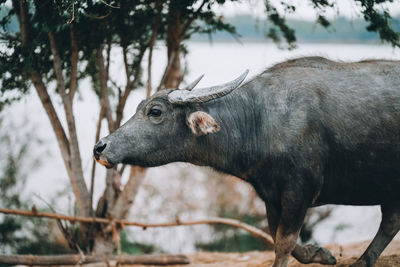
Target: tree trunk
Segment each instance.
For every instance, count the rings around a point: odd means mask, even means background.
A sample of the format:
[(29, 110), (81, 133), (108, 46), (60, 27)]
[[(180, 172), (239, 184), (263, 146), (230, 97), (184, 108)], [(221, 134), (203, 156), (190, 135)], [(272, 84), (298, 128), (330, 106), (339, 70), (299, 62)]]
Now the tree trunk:
[[(129, 211), (133, 204), (136, 196), (144, 178), (146, 173), (146, 169), (140, 167), (132, 166), (128, 182), (125, 185), (122, 191), (120, 190), (118, 182), (116, 178), (119, 174), (116, 170), (112, 169), (107, 171), (106, 180), (107, 185), (104, 193), (98, 204), (95, 216), (116, 219), (125, 219), (128, 215)], [(119, 236), (122, 229), (111, 225), (99, 225), (95, 234), (93, 251), (91, 252), (95, 255), (105, 255), (112, 254), (119, 243)]]
[(111, 234), (107, 234), (103, 235), (99, 232), (98, 233), (94, 239), (94, 244), (92, 252), (93, 255), (100, 255), (107, 256), (112, 255), (116, 247), (116, 246), (115, 242), (114, 242)]
[[(66, 85), (62, 59), (59, 53), (58, 44), (56, 39), (57, 33), (49, 32), (50, 46), (53, 58), (53, 67), (57, 83), (57, 87), (62, 99), (67, 124), (68, 136), (62, 125), (49, 95), (41, 73), (33, 72), (28, 74), (37, 92), (55, 133), (67, 171), (76, 199), (79, 215), (87, 217), (93, 216), (92, 197), (93, 189), (89, 192), (84, 179), (73, 110), (73, 100), (77, 89), (79, 52), (73, 24), (71, 24), (70, 34), (71, 40), (71, 58), (70, 86), (69, 91)], [(121, 219), (126, 217), (132, 204), (146, 172), (140, 168), (132, 167), (129, 180), (121, 192), (120, 174), (116, 169), (108, 170), (106, 178), (106, 189), (97, 206), (96, 216), (106, 218)], [(138, 63), (136, 68), (131, 73), (127, 58), (127, 49), (124, 45), (124, 60), (127, 78), (127, 83), (125, 91), (118, 104), (115, 121), (114, 121), (111, 107), (108, 97), (108, 73), (111, 45), (109, 44), (107, 52), (107, 65), (103, 53), (103, 45), (99, 45), (96, 51), (96, 61), (99, 73), (103, 111), (107, 119), (110, 132), (114, 131), (120, 124), (127, 99), (132, 89), (136, 87), (140, 80), (140, 63), (149, 44), (154, 44), (157, 31), (156, 30), (150, 43), (142, 48), (137, 59)], [(97, 224), (82, 224), (80, 227), (84, 250), (89, 251), (91, 248), (96, 255), (111, 255), (119, 241), (119, 234), (121, 230), (114, 226), (109, 227)], [(168, 56), (175, 59), (169, 74), (168, 81), (172, 87), (177, 87), (182, 79), (180, 68), (179, 55), (180, 51), (179, 47), (180, 43), (179, 39), (181, 27), (180, 12), (174, 12), (174, 16), (171, 22), (171, 30), (174, 34), (170, 40)], [(29, 45), (31, 37), (28, 0), (16, 0), (12, 2), (18, 11), (16, 15), (20, 24), (21, 40), (23, 46)], [(135, 76), (131, 82), (131, 74)], [(157, 27), (157, 18), (155, 24)]]
[[(71, 167), (75, 180), (77, 188), (74, 191), (78, 207), (78, 214), (85, 216), (90, 216), (92, 212), (92, 208), (89, 205), (89, 193), (84, 179), (80, 154), (77, 134), (75, 122), (75, 118), (73, 112), (73, 100), (70, 94), (67, 93), (62, 72), (62, 63), (54, 33), (49, 32), (49, 37), (50, 45), (53, 57), (53, 65), (56, 75), (57, 87), (60, 93), (63, 103), (68, 128), (69, 136), (70, 162)], [(75, 83), (77, 81), (73, 81), (71, 84)]]
[(129, 211), (133, 204), (134, 200), (143, 181), (146, 174), (147, 169), (137, 166), (131, 166), (129, 179), (125, 185), (123, 190), (116, 201), (113, 210), (110, 212), (113, 218), (122, 219), (128, 217)]
[(166, 77), (164, 81), (164, 87), (173, 89), (177, 89), (183, 78), (183, 74), (181, 70), (181, 64), (180, 59), (181, 51), (180, 47), (181, 43), (181, 26), (182, 28), (181, 14), (179, 9), (172, 6), (175, 5), (175, 1), (171, 1), (170, 5), (169, 16), (169, 21), (167, 30), (166, 45), (167, 43), (168, 62), (171, 62), (171, 65), (167, 73)]

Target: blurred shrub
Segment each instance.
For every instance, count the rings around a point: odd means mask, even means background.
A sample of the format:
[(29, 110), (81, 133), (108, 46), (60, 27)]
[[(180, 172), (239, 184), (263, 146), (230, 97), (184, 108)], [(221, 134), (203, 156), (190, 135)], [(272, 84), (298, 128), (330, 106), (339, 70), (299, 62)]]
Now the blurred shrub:
[[(267, 243), (263, 240), (255, 237), (249, 233), (243, 230), (229, 226), (223, 225), (215, 225), (213, 226), (215, 233), (214, 239), (210, 242), (206, 243), (197, 243), (196, 248), (200, 250), (207, 251), (234, 252), (244, 252), (258, 250), (258, 251), (273, 250), (273, 246)], [(248, 214), (235, 214), (229, 213), (227, 214), (222, 214), (222, 217), (231, 218), (236, 219), (261, 229), (265, 227), (265, 216), (260, 215)]]
[[(15, 209), (28, 209), (32, 202), (30, 198), (24, 196), (26, 177), (39, 165), (39, 161), (32, 158), (30, 151), (32, 144), (40, 141), (31, 133), (35, 132), (30, 130), (23, 135), (25, 122), (19, 125), (12, 123), (6, 123), (2, 117), (0, 117), (0, 147), (2, 147), (2, 156), (0, 159), (0, 206), (4, 208)], [(11, 253), (24, 254), (46, 254), (67, 253), (71, 251), (61, 237), (57, 228), (56, 223), (40, 218), (33, 218), (18, 216), (4, 215), (0, 215), (0, 253), (13, 254)]]
[(159, 253), (161, 252), (159, 249), (152, 245), (148, 244), (144, 244), (136, 242), (132, 242), (128, 239), (128, 235), (129, 231), (123, 230), (120, 235), (121, 241), (121, 251), (122, 253), (133, 254), (148, 254), (155, 253), (155, 252)]

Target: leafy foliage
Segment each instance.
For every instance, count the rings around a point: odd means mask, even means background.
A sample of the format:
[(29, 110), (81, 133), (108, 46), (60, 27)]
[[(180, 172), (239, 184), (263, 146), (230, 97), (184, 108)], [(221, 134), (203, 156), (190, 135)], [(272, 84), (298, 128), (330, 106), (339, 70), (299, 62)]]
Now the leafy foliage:
[[(66, 0), (39, 1), (41, 0), (21, 1), (13, 0), (10, 7), (7, 1), (0, 1), (6, 13), (0, 22), (0, 26), (4, 34), (0, 35), (0, 40), (4, 46), (0, 47), (0, 71), (1, 91), (0, 102), (2, 106), (16, 100), (31, 87), (36, 89), (56, 134), (67, 169), (72, 168), (74, 173), (70, 177), (76, 198), (79, 211), (88, 216), (93, 212), (87, 188), (84, 181), (81, 165), (73, 111), (73, 98), (77, 82), (84, 78), (91, 78), (94, 91), (99, 97), (104, 107), (110, 131), (120, 124), (126, 99), (131, 90), (141, 85), (141, 68), (143, 55), (150, 45), (154, 32), (158, 40), (167, 38), (170, 22), (170, 14), (176, 13), (182, 26), (176, 39), (179, 46), (196, 31), (201, 31), (205, 26), (209, 30), (221, 30), (229, 27), (211, 13), (211, 5), (223, 3), (225, 1), (188, 1), (132, 0), (106, 1), (90, 0), (86, 1)], [(108, 78), (112, 47), (122, 52), (127, 80), (123, 96), (121, 87), (110, 76)], [(84, 250), (89, 251), (95, 246), (94, 235), (102, 235), (102, 229), (85, 229), (80, 227)], [(61, 96), (68, 126), (68, 137), (60, 121), (51, 99), (54, 95), (53, 90)], [(72, 249), (71, 243), (81, 243), (74, 233), (78, 233), (74, 227), (63, 231)], [(112, 205), (98, 205), (99, 214), (108, 214), (113, 209)], [(13, 20), (18, 20), (19, 28), (16, 32), (6, 31)], [(205, 25), (194, 27), (195, 19), (203, 20)], [(207, 9), (195, 8), (196, 4), (201, 2), (201, 7), (207, 4)], [(115, 122), (111, 113), (116, 110)]]
[[(55, 80), (55, 74), (49, 42), (49, 32), (54, 34), (61, 59), (64, 78), (69, 81), (71, 65), (71, 39), (70, 35), (71, 27), (75, 31), (80, 62), (86, 62), (85, 68), (80, 68), (78, 74), (79, 80), (89, 76), (93, 82), (93, 89), (99, 95), (99, 78), (95, 60), (95, 50), (102, 46), (112, 45), (126, 49), (129, 58), (134, 60), (128, 60), (130, 74), (134, 75), (133, 70), (140, 64), (141, 56), (147, 47), (153, 30), (155, 18), (159, 16), (161, 21), (157, 33), (157, 39), (162, 40), (166, 38), (168, 24), (170, 19), (169, 9), (173, 8), (181, 18), (182, 27), (187, 26), (186, 32), (182, 32), (181, 40), (187, 40), (195, 33), (211, 34), (217, 31), (225, 31), (235, 34), (235, 29), (212, 11), (212, 6), (216, 4), (222, 4), (227, 1), (204, 1), (206, 8), (198, 10), (194, 7), (202, 1), (176, 1), (142, 0), (138, 1), (128, 0), (112, 1), (110, 5), (119, 8), (112, 8), (101, 1), (52, 0), (54, 1), (28, 1), (29, 9), (29, 35), (27, 44), (21, 43), (22, 33), (15, 25), (19, 11), (18, 1), (14, 1), (12, 7), (7, 6), (2, 0), (0, 23), (1, 31), (0, 42), (6, 45), (0, 49), (0, 88), (1, 92), (0, 107), (20, 98), (30, 87), (30, 76), (34, 71), (44, 76), (46, 84)], [(111, 78), (111, 85), (112, 95), (118, 96), (118, 90)], [(161, 12), (155, 7), (161, 4)]]
[[(237, 38), (239, 37), (236, 28), (224, 18), (213, 11), (212, 7), (216, 5), (223, 5), (227, 0), (207, 0), (175, 1), (143, 0), (139, 1), (127, 0), (111, 1), (111, 5), (120, 8), (112, 8), (99, 1), (52, 0), (43, 4), (43, 1), (29, 1), (30, 36), (28, 45), (22, 45), (21, 40), (21, 32), (16, 29), (17, 15), (19, 11), (17, 0), (12, 7), (6, 6), (6, 1), (2, 1), (0, 21), (1, 33), (0, 42), (6, 46), (0, 50), (0, 107), (19, 99), (30, 87), (29, 76), (32, 72), (38, 72), (45, 76), (47, 83), (54, 81), (55, 77), (48, 37), (48, 32), (54, 32), (67, 79), (69, 75), (71, 50), (70, 29), (72, 24), (76, 33), (80, 57), (79, 60), (89, 62), (79, 73), (79, 78), (92, 77), (95, 90), (98, 94), (98, 71), (93, 63), (94, 50), (102, 45), (110, 44), (126, 47), (130, 58), (138, 58), (148, 43), (153, 30), (155, 17), (160, 16), (160, 22), (157, 37), (161, 41), (166, 38), (168, 25), (171, 19), (171, 9), (178, 13), (183, 30), (180, 37), (182, 41), (190, 39), (194, 33), (211, 35), (218, 31), (225, 31)], [(396, 47), (400, 46), (399, 32), (393, 27), (394, 21), (389, 11), (382, 7), (383, 3), (392, 2), (391, 0), (353, 0), (361, 6), (364, 18), (367, 23), (366, 30), (378, 33), (381, 40), (389, 43)], [(286, 1), (281, 1), (279, 9), (270, 0), (265, 0), (265, 11), (270, 25), (265, 35), (279, 44), (284, 38), (289, 49), (294, 48), (297, 39), (295, 29), (284, 16), (296, 12), (296, 6)], [(335, 8), (336, 2), (327, 0), (309, 0), (318, 15), (316, 23), (326, 28), (331, 26), (331, 22), (323, 15), (327, 9)], [(138, 62), (133, 60), (129, 62), (131, 70), (135, 68)], [(112, 86), (115, 96), (118, 96), (118, 87)], [(161, 12), (157, 10), (157, 5), (161, 5)], [(277, 10), (283, 10), (283, 15)]]
[[(361, 11), (365, 21), (369, 23), (366, 29), (369, 31), (378, 33), (381, 40), (389, 43), (394, 47), (400, 47), (400, 32), (395, 30), (393, 27), (394, 20), (389, 11), (383, 7), (383, 4), (393, 2), (393, 0), (353, 0), (361, 6)], [(277, 43), (281, 42), (281, 35), (288, 44), (290, 49), (295, 47), (296, 37), (293, 27), (290, 27), (285, 16), (287, 14), (294, 13), (297, 7), (282, 0), (279, 5), (285, 12), (285, 14), (280, 14), (274, 4), (272, 4), (270, 0), (265, 0), (266, 13), (268, 18), (272, 25), (266, 35)], [(309, 0), (317, 14), (316, 23), (326, 28), (331, 27), (331, 22), (325, 17), (324, 13), (329, 9), (334, 9), (337, 4), (335, 1), (325, 0)]]

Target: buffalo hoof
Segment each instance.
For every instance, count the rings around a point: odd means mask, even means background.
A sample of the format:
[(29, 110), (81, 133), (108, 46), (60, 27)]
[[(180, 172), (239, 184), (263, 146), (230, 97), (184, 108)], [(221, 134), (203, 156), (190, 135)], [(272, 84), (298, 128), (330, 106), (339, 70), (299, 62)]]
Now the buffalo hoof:
[(312, 263), (317, 263), (325, 265), (335, 265), (336, 263), (336, 259), (328, 249), (312, 245), (308, 245), (304, 246), (296, 246), (296, 247), (292, 254), (298, 261), (305, 264)]

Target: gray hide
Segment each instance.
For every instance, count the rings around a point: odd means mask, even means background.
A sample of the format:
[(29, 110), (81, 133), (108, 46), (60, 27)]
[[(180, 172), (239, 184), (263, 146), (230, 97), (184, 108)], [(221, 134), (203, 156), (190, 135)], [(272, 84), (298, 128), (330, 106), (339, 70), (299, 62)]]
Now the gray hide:
[(229, 94), (203, 102), (170, 102), (168, 95), (178, 94), (167, 90), (159, 92), (140, 104), (135, 115), (123, 126), (97, 144), (94, 151), (97, 159), (108, 167), (121, 162), (149, 167), (179, 161), (209, 166), (219, 171), (237, 176), (251, 183), (266, 204), (270, 231), (275, 241), (275, 266), (286, 266), (290, 253), (303, 263), (317, 262), (325, 264), (335, 264), (335, 258), (325, 249), (314, 246), (298, 246), (296, 242), (306, 212), (309, 207), (327, 204), (368, 205), (382, 205), (382, 224), (373, 242), (354, 266), (373, 266), (380, 254), (400, 228), (400, 63), (396, 61), (374, 60), (352, 63), (340, 63), (317, 57), (309, 57), (291, 60), (276, 65), (257, 76)]

